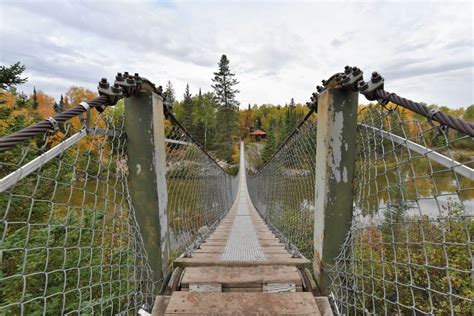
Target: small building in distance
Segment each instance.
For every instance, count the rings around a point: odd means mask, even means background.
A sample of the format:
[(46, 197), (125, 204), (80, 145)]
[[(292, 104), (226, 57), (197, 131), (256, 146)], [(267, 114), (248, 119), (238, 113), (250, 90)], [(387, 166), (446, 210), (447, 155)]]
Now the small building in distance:
[(253, 131), (249, 133), (249, 134), (253, 141), (259, 142), (265, 139), (267, 135), (265, 131), (259, 129), (254, 131)]

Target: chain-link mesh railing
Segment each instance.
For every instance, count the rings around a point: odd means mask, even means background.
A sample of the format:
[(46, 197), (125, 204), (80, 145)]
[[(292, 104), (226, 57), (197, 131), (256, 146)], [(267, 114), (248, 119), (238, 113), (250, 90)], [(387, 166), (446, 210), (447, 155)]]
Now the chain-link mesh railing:
[(316, 145), (316, 122), (313, 117), (309, 117), (291, 136), (275, 155), (269, 160), (267, 164), (254, 175), (249, 174), (247, 181), (250, 196), (254, 205), (262, 217), (281, 240), (287, 243), (291, 252), (295, 255), (299, 252), (307, 258), (312, 258), (313, 239), (315, 179)]
[(474, 142), (472, 138), (454, 130), (444, 128), (406, 109), (387, 110), (378, 105), (360, 108), (359, 117), (353, 219), (351, 230), (336, 262), (330, 269), (334, 298), (341, 314), (445, 314), (454, 313), (466, 315), (472, 313), (474, 294), (474, 246), (472, 241), (474, 229)]
[(195, 143), (182, 127), (168, 122), (166, 130), (166, 163), (167, 171), (166, 175), (168, 191), (168, 216), (170, 235), (171, 261), (184, 252), (188, 255), (211, 233), (230, 208), (235, 198), (238, 185), (238, 176), (231, 177), (222, 167)]
[(123, 129), (123, 105), (108, 109), (102, 114), (92, 111), (91, 125), (76, 118), (59, 126), (59, 132), (39, 136), (0, 154), (0, 173), (2, 191), (0, 198), (0, 315), (23, 315), (98, 314), (135, 314), (143, 304), (151, 302), (154, 289), (151, 272), (135, 218), (127, 187), (126, 138)]

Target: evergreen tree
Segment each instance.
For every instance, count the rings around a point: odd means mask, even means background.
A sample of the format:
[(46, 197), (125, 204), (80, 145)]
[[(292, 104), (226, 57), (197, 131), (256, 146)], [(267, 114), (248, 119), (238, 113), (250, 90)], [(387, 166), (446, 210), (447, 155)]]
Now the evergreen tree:
[(288, 134), (292, 132), (296, 125), (297, 118), (296, 113), (296, 105), (294, 100), (293, 97), (290, 101), (290, 103), (287, 107), (286, 115), (285, 116), (285, 120), (282, 133), (281, 134), (281, 143), (288, 135)]
[(32, 106), (33, 110), (37, 110), (39, 105), (37, 97), (37, 93), (35, 87), (34, 87), (32, 99)]
[(262, 123), (260, 118), (258, 117), (255, 121), (255, 130), (261, 130), (262, 128)]
[(61, 112), (64, 111), (65, 106), (65, 102), (66, 102), (64, 99), (63, 95), (61, 93), (59, 105), (59, 109)]
[(175, 101), (176, 103), (175, 91), (171, 81), (168, 81), (165, 92), (163, 93), (166, 100), (170, 105), (174, 105)]
[(216, 129), (217, 133), (217, 149), (224, 159), (231, 162), (232, 156), (233, 138), (238, 132), (238, 113), (237, 113), (239, 102), (235, 99), (236, 94), (240, 92), (233, 87), (239, 83), (234, 77), (236, 75), (230, 72), (229, 61), (226, 55), (223, 54), (218, 64), (219, 70), (214, 73), (213, 83), (212, 88), (213, 87), (218, 108), (217, 115), (217, 125)]
[(16, 99), (15, 106), (18, 108), (26, 108), (28, 105), (28, 97), (25, 93), (21, 92), (22, 93), (19, 93)]
[(193, 128), (193, 122), (192, 118), (193, 108), (193, 103), (192, 96), (190, 92), (189, 84), (187, 84), (186, 87), (182, 104), (183, 112), (181, 120), (181, 122), (185, 128), (187, 128), (190, 132)]
[(239, 102), (235, 98), (236, 94), (240, 92), (232, 87), (238, 84), (238, 81), (233, 77), (236, 75), (230, 72), (229, 61), (226, 55), (222, 55), (219, 64), (218, 62), (219, 71), (214, 73), (215, 78), (211, 80), (215, 83), (212, 86), (215, 92), (217, 102), (219, 107), (226, 109), (238, 109)]
[(55, 112), (58, 113), (62, 112), (63, 111), (64, 103), (63, 95), (61, 95), (59, 103), (55, 102), (53, 106)]
[(4, 89), (11, 88), (26, 82), (28, 78), (27, 77), (23, 78), (20, 77), (22, 73), (26, 70), (25, 66), (20, 64), (20, 61), (8, 67), (0, 66), (0, 88)]
[(264, 163), (267, 162), (275, 151), (277, 147), (275, 135), (274, 121), (270, 122), (270, 126), (268, 131), (266, 141), (262, 154), (261, 158)]

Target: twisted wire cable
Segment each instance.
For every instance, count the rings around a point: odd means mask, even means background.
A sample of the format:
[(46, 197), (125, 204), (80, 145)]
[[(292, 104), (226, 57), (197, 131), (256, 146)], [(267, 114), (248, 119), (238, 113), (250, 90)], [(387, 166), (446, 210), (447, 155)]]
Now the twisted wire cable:
[(460, 118), (454, 117), (441, 111), (434, 111), (425, 105), (402, 97), (394, 93), (389, 93), (383, 89), (379, 89), (374, 92), (376, 96), (381, 99), (387, 100), (395, 104), (399, 105), (424, 116), (431, 120), (436, 121), (443, 125), (447, 126), (472, 137), (474, 137), (474, 123), (468, 122)]

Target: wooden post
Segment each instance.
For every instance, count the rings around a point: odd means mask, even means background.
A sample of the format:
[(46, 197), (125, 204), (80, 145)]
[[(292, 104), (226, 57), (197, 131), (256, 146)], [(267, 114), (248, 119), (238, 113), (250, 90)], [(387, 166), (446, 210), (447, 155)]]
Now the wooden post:
[(328, 295), (329, 279), (326, 272), (328, 267), (333, 264), (335, 258), (338, 254), (350, 228), (352, 216), (353, 198), (353, 180), (355, 159), (358, 99), (358, 93), (343, 89), (333, 81), (330, 81), (326, 90), (321, 93), (318, 99), (316, 170), (315, 195), (314, 238), (314, 254), (313, 265), (316, 281), (323, 295)]
[(125, 99), (125, 128), (127, 135), (127, 143), (128, 165), (129, 170), (128, 183), (132, 201), (136, 217), (148, 256), (149, 262), (154, 274), (154, 281), (160, 289), (160, 284), (168, 274), (169, 256), (169, 238), (167, 212), (167, 195), (166, 172), (165, 143), (163, 106), (163, 98), (156, 94), (141, 92), (139, 95)]

